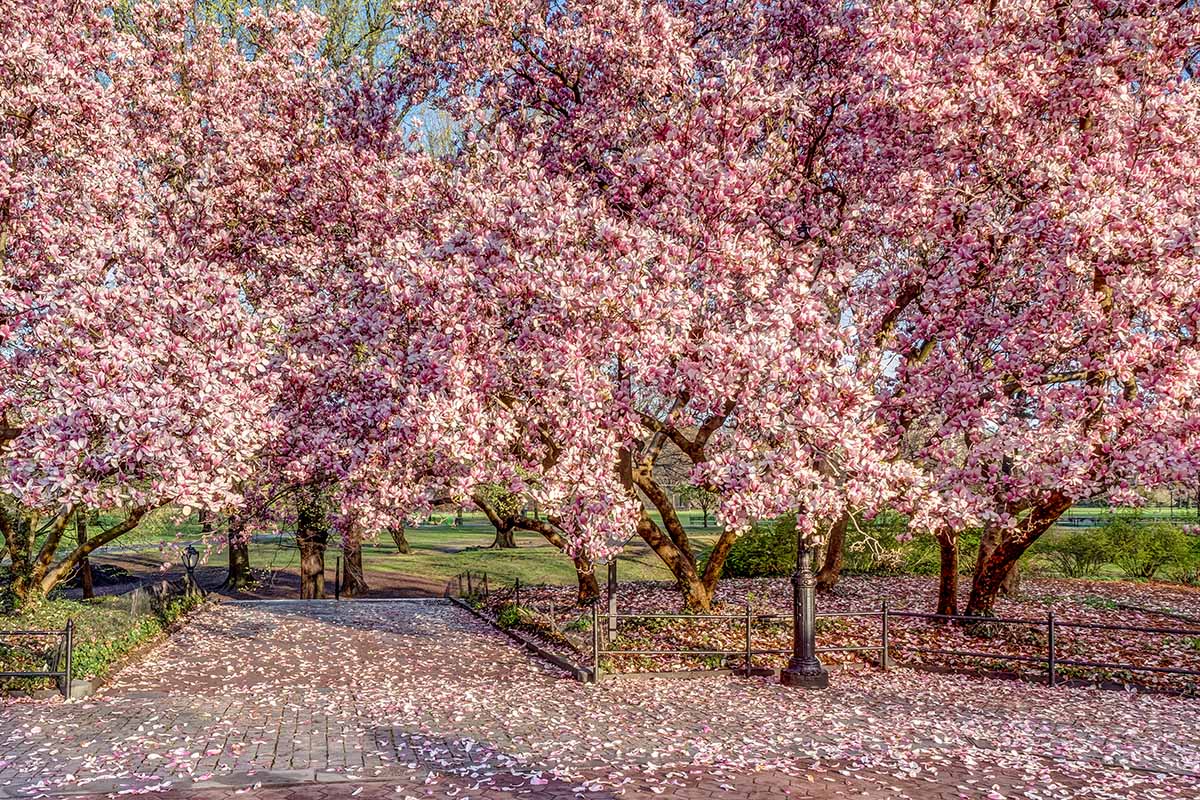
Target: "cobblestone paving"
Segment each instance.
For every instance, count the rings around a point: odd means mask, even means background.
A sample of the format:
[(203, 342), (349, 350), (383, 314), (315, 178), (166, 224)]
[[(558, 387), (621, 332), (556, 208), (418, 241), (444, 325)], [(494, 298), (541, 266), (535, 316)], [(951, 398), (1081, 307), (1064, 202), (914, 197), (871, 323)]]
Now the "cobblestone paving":
[(226, 603), (198, 613), (185, 628), (86, 701), (11, 702), (0, 707), (0, 797), (157, 791), (173, 798), (419, 798), (794, 797), (941, 798), (1200, 797), (1200, 702), (1078, 690), (1048, 690), (1026, 685), (911, 673), (839, 673), (826, 694), (796, 693), (764, 681), (733, 679), (614, 681), (598, 687), (581, 685), (524, 654), (462, 610), (435, 601)]

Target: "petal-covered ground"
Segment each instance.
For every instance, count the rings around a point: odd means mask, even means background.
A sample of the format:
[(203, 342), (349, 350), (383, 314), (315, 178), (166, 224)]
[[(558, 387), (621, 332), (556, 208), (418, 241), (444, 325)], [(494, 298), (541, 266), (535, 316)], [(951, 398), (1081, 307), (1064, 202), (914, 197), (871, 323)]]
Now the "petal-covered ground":
[[(1200, 677), (1162, 672), (1083, 667), (1060, 663), (1068, 660), (1126, 664), (1200, 672), (1200, 589), (1169, 584), (1057, 579), (1025, 580), (1020, 599), (1000, 598), (996, 611), (1000, 617), (1028, 620), (1030, 624), (962, 626), (895, 615), (890, 620), (891, 657), (894, 662), (978, 670), (1009, 671), (1043, 679), (1048, 648), (1047, 620), (1049, 612), (1056, 614), (1056, 654), (1060, 680), (1137, 684), (1178, 691), (1194, 690)], [(680, 596), (677, 588), (665, 583), (621, 583), (618, 592), (618, 613), (648, 616), (621, 620), (617, 648), (628, 650), (744, 650), (746, 603), (755, 615), (779, 615), (779, 619), (756, 621), (752, 628), (754, 650), (788, 650), (791, 644), (791, 586), (787, 579), (722, 580), (713, 613), (732, 617), (727, 620), (654, 620), (648, 615), (679, 612)], [(834, 594), (819, 596), (818, 612), (879, 611), (886, 597), (892, 611), (932, 612), (937, 590), (935, 577), (844, 577)], [(522, 587), (523, 624), (565, 656), (590, 661), (590, 634), (573, 603), (574, 590), (568, 586)], [(818, 645), (825, 648), (880, 645), (881, 619), (877, 616), (819, 619)], [(658, 671), (727, 666), (742, 668), (745, 657), (614, 656), (606, 660), (618, 672)], [(943, 656), (930, 650), (952, 650), (1027, 657), (1041, 662)], [(514, 598), (510, 588), (492, 592), (484, 605), (494, 617)], [(826, 662), (876, 661), (877, 654), (829, 653)], [(1071, 623), (1156, 628), (1159, 632), (1139, 632), (1102, 628), (1072, 627)], [(756, 666), (780, 667), (786, 663), (785, 655), (756, 657)], [(1162, 633), (1167, 630), (1188, 631), (1182, 634)]]
[(169, 790), (178, 797), (225, 785), (275, 798), (288, 794), (272, 785), (301, 783), (326, 796), (461, 797), (771, 796), (970, 797), (1195, 797), (1200, 790), (1200, 703), (1162, 695), (1061, 688), (908, 671), (840, 670), (826, 693), (787, 690), (770, 681), (719, 676), (689, 681), (621, 678), (596, 686), (580, 684), (516, 650), (510, 641), (454, 607), (437, 601), (224, 603), (198, 612), (184, 629), (87, 701), (9, 702), (0, 708), (0, 796)]

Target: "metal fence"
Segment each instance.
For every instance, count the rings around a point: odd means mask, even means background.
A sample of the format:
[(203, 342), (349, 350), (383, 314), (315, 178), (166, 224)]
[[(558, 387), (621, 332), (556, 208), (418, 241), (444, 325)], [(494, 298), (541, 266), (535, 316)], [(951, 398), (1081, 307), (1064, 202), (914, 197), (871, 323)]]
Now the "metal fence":
[[(878, 609), (817, 612), (817, 619), (856, 618), (878, 619), (877, 638), (865, 643), (848, 646), (817, 648), (817, 654), (848, 653), (872, 654), (874, 663), (882, 669), (907, 665), (893, 658), (904, 654), (1005, 662), (1038, 666), (1044, 673), (1047, 686), (1058, 685), (1062, 667), (1166, 674), (1195, 677), (1200, 676), (1200, 669), (1102, 661), (1063, 657), (1060, 651), (1059, 633), (1066, 630), (1102, 630), (1200, 639), (1200, 629), (1127, 625), (1060, 620), (1053, 611), (1042, 618), (982, 617), (893, 610), (885, 598)], [(792, 654), (791, 648), (755, 648), (755, 628), (763, 623), (792, 623), (792, 614), (754, 613), (748, 602), (741, 614), (604, 614), (598, 602), (591, 607), (591, 657), (594, 680), (600, 680), (602, 659), (611, 656), (713, 656), (740, 657), (741, 665), (736, 671), (751, 675), (756, 669), (754, 661), (756, 657)], [(968, 627), (986, 625), (1026, 626), (1045, 631), (1045, 646), (1037, 652), (1012, 653), (917, 647), (894, 643), (896, 619), (921, 620)], [(653, 649), (616, 647), (607, 631), (619, 630), (621, 622), (642, 621), (717, 621), (739, 626), (742, 631), (742, 646), (737, 649), (700, 648), (690, 649)], [(487, 600), (491, 589), (487, 574), (467, 571), (450, 580), (446, 588), (447, 596), (455, 589), (460, 596)], [(510, 589), (504, 588), (514, 606), (521, 606), (521, 585), (518, 579)]]
[[(62, 630), (0, 630), (0, 654), (5, 648), (25, 650), (27, 657), (38, 651), (31, 642), (44, 639), (58, 639), (46, 651), (47, 668), (43, 670), (0, 671), (0, 681), (7, 679), (53, 679), (65, 698), (70, 698), (72, 667), (76, 644), (76, 628), (74, 619), (69, 619)], [(118, 595), (102, 595), (94, 601), (106, 610), (127, 613), (131, 624), (142, 618), (161, 612), (162, 606), (174, 598), (199, 589), (185, 578), (174, 582), (164, 580), (142, 586)], [(15, 640), (17, 644), (4, 644)]]
[(68, 620), (63, 630), (0, 630), (0, 638), (34, 639), (45, 638), (58, 638), (58, 642), (53, 652), (53, 657), (48, 659), (47, 669), (40, 671), (16, 671), (0, 672), (0, 679), (32, 679), (49, 678), (55, 680), (65, 698), (70, 699), (72, 667), (72, 658), (74, 646), (74, 624), (72, 620)]
[[(754, 657), (772, 655), (790, 655), (792, 648), (754, 648), (754, 628), (756, 623), (786, 621), (792, 621), (792, 615), (776, 614), (755, 614), (747, 601), (744, 613), (737, 615), (705, 614), (602, 614), (597, 603), (592, 610), (592, 659), (594, 680), (599, 681), (603, 673), (600, 665), (603, 657), (618, 655), (649, 656), (730, 656), (743, 658), (740, 672), (749, 675), (755, 672)], [(614, 621), (618, 630), (621, 620), (699, 620), (724, 621), (742, 626), (744, 647), (737, 649), (632, 649), (613, 647), (611, 640), (605, 643), (600, 632), (610, 619)], [(817, 654), (842, 653), (877, 653), (876, 664), (885, 670), (892, 666), (889, 624), (891, 613), (885, 600), (880, 609), (875, 611), (819, 612), (816, 619), (859, 617), (877, 617), (881, 620), (878, 643), (848, 646), (817, 648)]]
[(1049, 612), (1044, 619), (1026, 618), (977, 617), (902, 611), (895, 611), (890, 614), (897, 617), (932, 620), (967, 625), (993, 624), (1020, 625), (1046, 629), (1046, 646), (1044, 652), (1037, 655), (1009, 654), (908, 647), (894, 648), (895, 650), (922, 654), (1044, 664), (1047, 684), (1051, 686), (1057, 685), (1059, 667), (1073, 667), (1194, 676), (1200, 676), (1200, 669), (1195, 669), (1063, 658), (1058, 655), (1058, 631), (1063, 630), (1103, 630), (1153, 634), (1163, 636), (1200, 637), (1200, 629), (1123, 625), (1059, 620), (1054, 612)]
[[(817, 619), (875, 617), (881, 619), (876, 643), (852, 646), (817, 648), (818, 655), (833, 653), (876, 653), (876, 665), (884, 669), (899, 663), (893, 660), (893, 654), (905, 653), (1043, 665), (1047, 686), (1058, 684), (1060, 667), (1069, 667), (1200, 676), (1200, 669), (1193, 669), (1067, 658), (1059, 656), (1058, 634), (1062, 629), (1103, 630), (1185, 637), (1200, 637), (1200, 629), (1140, 626), (1064, 621), (1050, 611), (1044, 619), (966, 616), (891, 610), (885, 599), (878, 610), (818, 612)], [(917, 647), (893, 644), (892, 628), (895, 618), (916, 619), (968, 626), (995, 624), (1029, 626), (1046, 630), (1046, 648), (1036, 655)], [(600, 622), (610, 616), (593, 609), (593, 663), (598, 667), (603, 657), (617, 655), (742, 656), (744, 672), (752, 672), (754, 656), (791, 654), (791, 649), (754, 649), (753, 644), (754, 623), (762, 621), (791, 621), (791, 615), (771, 614), (753, 614), (747, 603), (745, 614), (735, 615), (642, 614), (615, 615), (615, 619), (664, 620), (693, 619), (723, 620), (744, 626), (744, 647), (737, 650), (661, 650), (625, 649), (602, 645), (599, 633)]]

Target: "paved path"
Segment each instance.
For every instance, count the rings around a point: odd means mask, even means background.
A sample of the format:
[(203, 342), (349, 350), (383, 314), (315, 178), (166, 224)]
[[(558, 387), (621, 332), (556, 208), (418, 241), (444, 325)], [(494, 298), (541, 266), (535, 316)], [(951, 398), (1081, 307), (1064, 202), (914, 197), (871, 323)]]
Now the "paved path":
[(609, 682), (599, 687), (581, 685), (516, 650), (509, 641), (451, 605), (414, 601), (333, 603), (327, 602), (226, 603), (198, 613), (186, 627), (85, 702), (16, 702), (0, 707), (0, 797), (157, 791), (173, 798), (382, 798), (659, 797), (699, 800), (717, 797), (1032, 798), (1200, 796), (1200, 702), (1081, 690), (1049, 690), (1029, 685), (895, 671), (838, 673), (828, 693), (799, 693), (765, 681), (719, 678)]

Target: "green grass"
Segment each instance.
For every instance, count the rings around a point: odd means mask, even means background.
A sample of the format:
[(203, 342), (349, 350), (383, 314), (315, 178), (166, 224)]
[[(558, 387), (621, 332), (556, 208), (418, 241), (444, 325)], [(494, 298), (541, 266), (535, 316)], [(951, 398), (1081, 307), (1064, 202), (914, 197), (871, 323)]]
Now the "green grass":
[[(489, 550), (495, 531), (481, 512), (465, 512), (462, 527), (453, 527), (454, 514), (435, 514), (427, 523), (407, 529), (407, 538), (413, 550), (412, 555), (399, 555), (386, 532), (364, 545), (364, 565), (368, 571), (388, 571), (447, 580), (467, 570), (489, 573), (489, 580), (509, 585), (518, 578), (524, 583), (573, 585), (577, 580), (572, 562), (536, 533), (516, 532), (517, 549)], [(182, 519), (176, 509), (162, 509), (148, 516), (139, 527), (112, 543), (114, 555), (126, 546), (182, 543), (201, 539), (201, 528), (195, 513)], [(289, 533), (261, 532), (271, 540), (255, 542), (250, 547), (251, 565), (258, 570), (298, 569), (300, 555)], [(640, 539), (634, 539), (618, 559), (622, 580), (672, 580), (671, 575), (661, 561)], [(701, 513), (684, 511), (681, 515), (698, 556), (703, 561), (719, 533), (718, 527), (701, 527)], [(92, 534), (121, 520), (120, 514), (102, 514), (88, 526)], [(214, 564), (224, 564), (225, 556), (219, 542), (207, 560)], [(63, 556), (75, 545), (70, 531), (58, 548)], [(337, 548), (335, 541), (327, 554), (327, 566), (332, 570)], [(95, 556), (102, 560), (106, 552), (104, 547)], [(657, 514), (650, 515), (657, 522), (662, 522)]]
[[(436, 513), (427, 523), (408, 529), (408, 538), (414, 552), (406, 557), (396, 554), (389, 537), (384, 533), (363, 549), (366, 569), (449, 579), (465, 570), (488, 573), (489, 580), (509, 584), (516, 579), (529, 584), (547, 583), (569, 585), (576, 581), (572, 563), (537, 534), (517, 533), (517, 550), (488, 550), (495, 531), (480, 512), (464, 512), (462, 527), (454, 527), (454, 513)], [(176, 509), (162, 509), (148, 516), (139, 527), (112, 543), (113, 553), (126, 546), (182, 543), (201, 539), (201, 526), (195, 513), (183, 518)], [(633, 539), (620, 557), (619, 568), (623, 580), (672, 580), (667, 568), (640, 539)], [(258, 569), (297, 569), (300, 557), (289, 535), (283, 533), (272, 542), (255, 542), (251, 548), (251, 564)], [(704, 560), (718, 533), (717, 527), (702, 528), (700, 512), (681, 511), (700, 560)], [(1073, 508), (1067, 515), (1096, 518), (1113, 513), (1111, 508)], [(121, 520), (119, 514), (103, 514), (88, 527), (92, 534)], [(1097, 578), (1114, 579), (1122, 577), (1117, 567), (1105, 564)], [(1148, 516), (1172, 514), (1170, 507), (1148, 507), (1141, 512)], [(60, 547), (61, 555), (74, 545), (74, 538), (69, 531)], [(1182, 521), (1195, 512), (1175, 508), (1174, 515)], [(211, 563), (223, 564), (224, 552), (211, 553)], [(336, 545), (327, 557), (331, 569), (336, 553)], [(103, 548), (96, 556), (103, 558)]]
[[(509, 585), (519, 578), (522, 583), (571, 585), (576, 582), (574, 566), (568, 558), (537, 534), (517, 532), (517, 549), (488, 549), (494, 538), (494, 531), (485, 521), (466, 518), (461, 528), (422, 526), (406, 530), (412, 551), (410, 555), (398, 555), (390, 538), (384, 535), (363, 546), (364, 569), (427, 576), (447, 580), (467, 570), (488, 573), (490, 583)], [(631, 542), (619, 558), (618, 567), (622, 580), (671, 580), (671, 575), (658, 557), (641, 540)], [(286, 535), (277, 543), (253, 543), (250, 548), (251, 566), (257, 569), (283, 569), (299, 567), (299, 552)], [(710, 528), (689, 531), (699, 558), (705, 558), (718, 532)], [(337, 550), (332, 548), (326, 555), (327, 566), (331, 566)], [(220, 563), (221, 554), (213, 554), (214, 563)]]
[[(86, 601), (51, 599), (11, 612), (0, 614), (0, 630), (62, 630), (70, 619), (74, 621), (74, 645), (72, 675), (77, 679), (105, 676), (130, 651), (151, 639), (200, 602), (199, 595), (170, 598), (163, 604), (140, 609), (136, 617), (130, 614), (129, 598), (112, 596)], [(0, 671), (40, 671), (48, 667), (48, 657), (58, 645), (58, 639), (6, 636), (0, 644)], [(35, 689), (50, 688), (53, 682), (46, 679), (0, 679), (0, 689)]]
[[(1178, 508), (1170, 506), (1146, 506), (1136, 509), (1142, 517), (1188, 520), (1197, 520), (1197, 513), (1195, 508)], [(1072, 507), (1062, 516), (1091, 518), (1104, 517), (1132, 509), (1101, 507)]]

